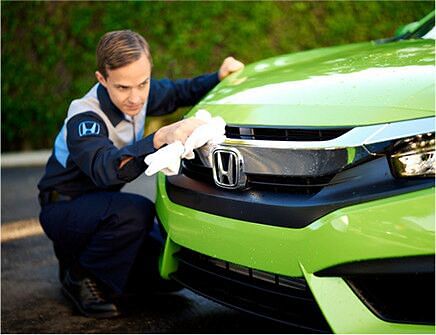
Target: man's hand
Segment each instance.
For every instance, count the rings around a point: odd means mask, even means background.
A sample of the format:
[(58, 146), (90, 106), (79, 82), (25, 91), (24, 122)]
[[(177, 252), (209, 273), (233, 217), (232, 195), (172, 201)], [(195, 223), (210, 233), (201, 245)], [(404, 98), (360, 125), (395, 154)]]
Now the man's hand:
[(218, 74), (220, 82), (222, 80), (232, 73), (237, 71), (243, 68), (244, 64), (241, 62), (232, 57), (227, 57), (223, 62), (220, 68)]
[(191, 117), (163, 127), (158, 130), (154, 135), (153, 144), (156, 150), (165, 144), (170, 144), (178, 140), (184, 144), (186, 140), (192, 133), (196, 128), (206, 123), (205, 121), (195, 118)]
[[(184, 144), (188, 138), (196, 128), (206, 123), (206, 122), (200, 119), (195, 118), (191, 117), (163, 127), (158, 130), (155, 134), (153, 141), (153, 145), (155, 149), (159, 149), (161, 147), (165, 144), (170, 144), (178, 140)], [(124, 157), (120, 162), (118, 168), (121, 169), (134, 157)]]

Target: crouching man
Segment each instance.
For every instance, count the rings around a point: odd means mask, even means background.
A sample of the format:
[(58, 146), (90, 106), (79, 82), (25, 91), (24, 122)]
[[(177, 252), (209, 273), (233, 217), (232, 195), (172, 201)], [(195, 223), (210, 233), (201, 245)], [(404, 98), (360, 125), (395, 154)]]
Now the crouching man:
[(119, 192), (123, 186), (136, 178), (147, 168), (144, 158), (164, 145), (179, 140), (183, 143), (202, 122), (197, 119), (189, 118), (161, 128), (153, 134), (143, 138), (146, 115), (162, 115), (173, 112), (179, 107), (193, 105), (229, 74), (242, 68), (243, 64), (231, 57), (225, 59), (218, 72), (193, 78), (173, 81), (151, 79), (152, 59), (148, 44), (142, 36), (129, 30), (108, 32), (101, 39), (97, 47), (97, 84), (82, 98), (72, 101), (62, 128), (55, 140), (53, 152), (47, 163), (45, 174), (38, 185), (41, 208), (40, 221), (45, 232), (52, 242), (59, 262), (59, 273), (63, 291), (74, 303), (83, 315), (97, 317), (112, 317), (122, 314), (113, 297), (125, 293), (133, 282), (151, 285), (159, 281), (157, 265), (158, 246), (149, 234), (154, 220), (155, 210), (152, 202), (139, 195)]

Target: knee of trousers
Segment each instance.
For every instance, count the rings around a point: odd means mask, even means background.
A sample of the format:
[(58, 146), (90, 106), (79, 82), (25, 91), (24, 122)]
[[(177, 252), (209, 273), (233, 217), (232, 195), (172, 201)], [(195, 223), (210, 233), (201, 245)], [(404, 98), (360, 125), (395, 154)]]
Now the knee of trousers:
[(155, 213), (155, 208), (153, 203), (148, 199), (138, 195), (130, 195), (125, 197), (125, 199), (118, 204), (121, 205), (117, 211), (116, 216), (120, 224), (129, 226), (129, 231), (134, 232), (148, 231), (151, 230)]

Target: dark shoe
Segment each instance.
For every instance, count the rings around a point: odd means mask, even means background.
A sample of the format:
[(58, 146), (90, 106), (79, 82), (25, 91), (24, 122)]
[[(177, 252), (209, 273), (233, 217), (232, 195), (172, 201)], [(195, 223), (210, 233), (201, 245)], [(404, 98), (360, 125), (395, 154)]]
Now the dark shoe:
[(109, 300), (95, 281), (89, 277), (79, 280), (75, 280), (71, 275), (69, 271), (67, 271), (64, 278), (62, 290), (65, 295), (70, 298), (82, 314), (89, 317), (102, 318), (109, 318), (118, 316), (121, 314), (117, 306)]

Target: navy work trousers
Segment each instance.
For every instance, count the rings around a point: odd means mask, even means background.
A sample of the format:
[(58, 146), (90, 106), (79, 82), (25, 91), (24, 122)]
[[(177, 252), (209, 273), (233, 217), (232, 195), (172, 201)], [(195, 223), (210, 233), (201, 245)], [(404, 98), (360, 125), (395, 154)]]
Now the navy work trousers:
[(48, 204), (42, 207), (40, 215), (40, 222), (46, 234), (53, 242), (56, 254), (60, 262), (71, 266), (75, 262), (119, 294), (123, 293), (131, 275), (136, 272), (151, 278), (158, 276), (157, 263), (158, 254), (156, 241), (151, 239), (149, 233), (152, 227), (155, 214), (154, 203), (139, 195), (119, 192), (97, 192), (83, 195), (69, 201), (61, 201)]

